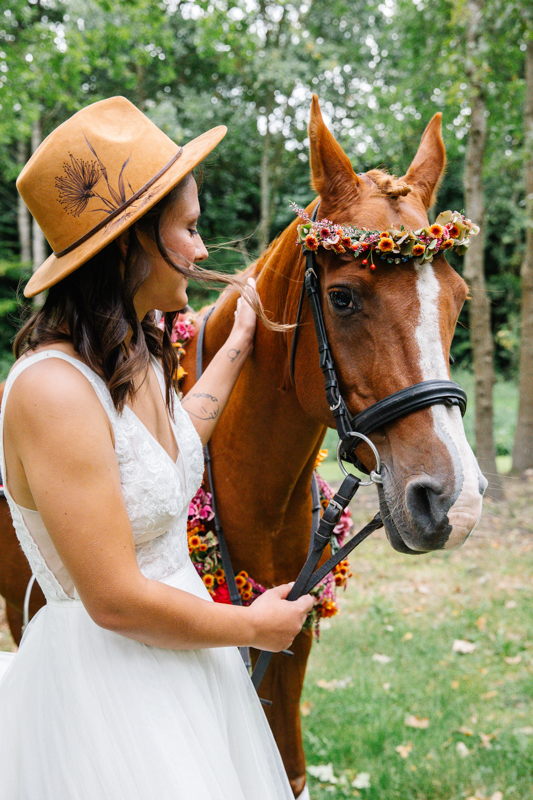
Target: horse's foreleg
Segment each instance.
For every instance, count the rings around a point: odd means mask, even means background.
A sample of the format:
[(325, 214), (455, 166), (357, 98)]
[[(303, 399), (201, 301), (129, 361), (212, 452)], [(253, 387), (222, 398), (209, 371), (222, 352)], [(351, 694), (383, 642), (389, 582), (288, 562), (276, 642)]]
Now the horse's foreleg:
[[(291, 646), (294, 656), (290, 657), (280, 654), (274, 655), (259, 689), (259, 694), (261, 698), (273, 701), (273, 705), (264, 708), (282, 757), (295, 797), (299, 797), (305, 789), (306, 780), (305, 757), (303, 749), (299, 706), (304, 681), (306, 666), (312, 643), (312, 632), (306, 631), (298, 635)], [(258, 654), (253, 653), (253, 662)]]

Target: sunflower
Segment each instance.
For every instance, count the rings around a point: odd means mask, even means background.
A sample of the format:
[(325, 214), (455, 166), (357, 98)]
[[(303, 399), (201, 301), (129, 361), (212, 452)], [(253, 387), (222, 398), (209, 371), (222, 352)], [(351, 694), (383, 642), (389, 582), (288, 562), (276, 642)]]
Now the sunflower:
[(195, 535), (193, 535), (189, 537), (189, 546), (194, 549), (198, 548), (201, 544), (201, 540), (199, 536)]

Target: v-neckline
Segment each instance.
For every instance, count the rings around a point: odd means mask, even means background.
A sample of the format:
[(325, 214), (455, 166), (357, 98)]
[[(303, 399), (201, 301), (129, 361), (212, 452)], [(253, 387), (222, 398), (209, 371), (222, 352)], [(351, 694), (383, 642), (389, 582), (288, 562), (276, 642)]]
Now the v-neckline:
[(161, 443), (129, 405), (125, 404), (125, 408), (129, 411), (151, 438), (165, 454), (171, 463), (177, 468), (182, 454), (182, 449), (178, 440), (176, 428), (171, 419), (166, 406), (163, 392), (156, 365), (153, 358), (150, 358), (150, 366), (154, 374), (164, 405), (169, 425), (175, 444), (177, 452), (177, 456), (175, 460)]

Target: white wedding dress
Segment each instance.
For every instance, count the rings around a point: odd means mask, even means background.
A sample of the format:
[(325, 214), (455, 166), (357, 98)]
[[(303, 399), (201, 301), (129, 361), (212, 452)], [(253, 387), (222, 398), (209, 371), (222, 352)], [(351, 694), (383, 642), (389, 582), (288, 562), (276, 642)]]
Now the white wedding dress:
[[(225, 648), (176, 651), (146, 645), (97, 626), (85, 610), (37, 512), (17, 506), (5, 489), (19, 541), (48, 601), (29, 624), (20, 647), (0, 682), (0, 800), (292, 800), (293, 796), (270, 730), (237, 648)], [(176, 398), (173, 428), (180, 455), (175, 464), (128, 406), (118, 415), (104, 382), (86, 365), (54, 349), (29, 356), (12, 370), (4, 392), (3, 409), (16, 376), (38, 360), (51, 357), (65, 359), (84, 374), (103, 404), (112, 424), (124, 498), (134, 535), (139, 566), (144, 575), (210, 600), (208, 593), (189, 559), (186, 531), (188, 505), (203, 479), (203, 457), (200, 438)], [(161, 386), (163, 378), (159, 366), (153, 363)], [(7, 482), (2, 448), (1, 465)], [(0, 421), (0, 438), (3, 431), (3, 415)]]

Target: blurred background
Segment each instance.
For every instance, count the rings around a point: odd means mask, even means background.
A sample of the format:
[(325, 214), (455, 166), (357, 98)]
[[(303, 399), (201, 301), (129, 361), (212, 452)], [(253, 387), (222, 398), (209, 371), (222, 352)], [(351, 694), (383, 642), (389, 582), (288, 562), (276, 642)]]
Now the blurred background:
[[(22, 166), (47, 133), (84, 105), (115, 94), (126, 95), (175, 141), (184, 143), (214, 125), (227, 124), (230, 133), (203, 167), (201, 234), (213, 251), (210, 264), (229, 271), (244, 268), (293, 218), (289, 201), (305, 206), (315, 196), (309, 185), (307, 125), (312, 92), (317, 93), (327, 122), (359, 172), (380, 166), (399, 176), (407, 170), (423, 130), (435, 112), (441, 111), (448, 163), (435, 211), (457, 208), (482, 226), (482, 234), (464, 259), (450, 258), (471, 286), (471, 300), (463, 310), (453, 346), (454, 376), (470, 392), (467, 432), (487, 473), (522, 472), (533, 467), (533, 236), (533, 10), (530, 1), (502, 2), (498, 0), (386, 0), (379, 4), (362, 0), (303, 0), (299, 2), (260, 0), (67, 0), (5, 0), (0, 15), (0, 377), (4, 378), (12, 361), (11, 342), (21, 314), (26, 313), (20, 286), (49, 253), (45, 241), (16, 194), (15, 181)], [(190, 301), (195, 308), (214, 298), (213, 293), (193, 286)], [(501, 488), (497, 480), (490, 489), (497, 495)]]

